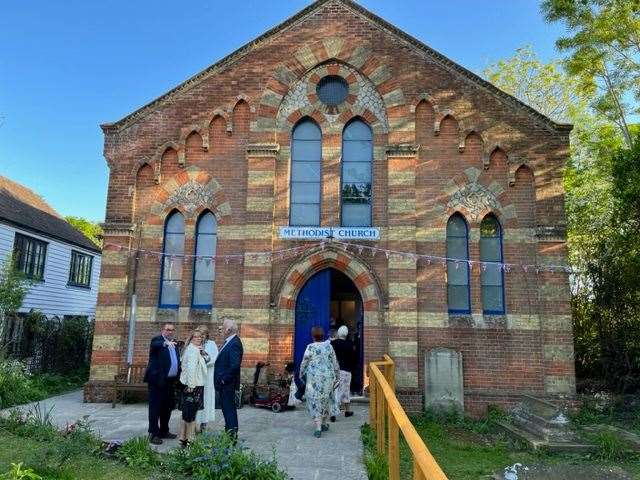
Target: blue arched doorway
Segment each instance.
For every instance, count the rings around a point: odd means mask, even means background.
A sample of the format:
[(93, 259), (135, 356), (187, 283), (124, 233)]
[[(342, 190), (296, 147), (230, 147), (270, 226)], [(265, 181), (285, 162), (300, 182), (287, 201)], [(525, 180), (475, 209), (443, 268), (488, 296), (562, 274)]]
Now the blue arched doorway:
[(318, 272), (308, 279), (298, 295), (296, 302), (295, 315), (294, 360), (297, 372), (306, 347), (312, 341), (311, 330), (313, 326), (321, 326), (324, 330), (327, 338), (331, 329), (336, 329), (343, 325), (347, 326), (349, 330), (349, 338), (354, 342), (358, 363), (352, 377), (352, 392), (361, 392), (363, 382), (364, 346), (363, 308), (361, 295), (353, 281), (345, 274), (333, 268), (328, 268)]

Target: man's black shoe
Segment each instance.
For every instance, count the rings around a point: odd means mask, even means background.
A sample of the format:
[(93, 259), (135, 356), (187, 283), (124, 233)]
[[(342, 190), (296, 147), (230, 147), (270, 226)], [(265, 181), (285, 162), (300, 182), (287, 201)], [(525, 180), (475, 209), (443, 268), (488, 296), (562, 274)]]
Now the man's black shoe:
[(178, 435), (168, 432), (167, 433), (159, 435), (159, 438), (164, 439), (176, 439)]
[(354, 415), (354, 412), (352, 411), (346, 411), (345, 413), (345, 417), (350, 417)]
[(330, 419), (331, 422), (335, 422), (336, 421), (336, 417), (335, 416), (331, 416)]
[(151, 435), (149, 437), (149, 442), (152, 444), (157, 445), (161, 445), (163, 442), (161, 438), (157, 436)]

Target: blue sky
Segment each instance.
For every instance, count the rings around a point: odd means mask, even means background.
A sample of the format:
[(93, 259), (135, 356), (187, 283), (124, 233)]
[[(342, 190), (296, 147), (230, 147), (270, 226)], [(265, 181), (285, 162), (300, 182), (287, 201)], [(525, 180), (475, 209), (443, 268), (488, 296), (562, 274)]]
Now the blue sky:
[[(238, 0), (231, 2), (196, 0), (187, 3), (165, 0), (95, 0), (31, 1), (5, 0), (0, 7), (0, 173), (38, 191), (59, 213), (103, 221), (109, 171), (102, 155), (103, 139), (99, 124), (117, 120), (147, 103), (308, 5), (310, 0)], [(478, 73), (489, 64), (512, 55), (516, 48), (530, 43), (545, 61), (557, 56), (553, 42), (563, 32), (559, 26), (545, 24), (539, 12), (539, 2), (534, 0), (361, 0), (360, 4), (469, 69)]]

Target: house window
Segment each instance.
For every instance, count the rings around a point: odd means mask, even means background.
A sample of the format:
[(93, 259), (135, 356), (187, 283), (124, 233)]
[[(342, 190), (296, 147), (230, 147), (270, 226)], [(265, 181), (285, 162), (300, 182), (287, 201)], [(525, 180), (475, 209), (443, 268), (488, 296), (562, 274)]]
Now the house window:
[(290, 226), (320, 226), (321, 166), (322, 153), (321, 140), (321, 131), (317, 124), (310, 119), (304, 119), (293, 129), (292, 140), (292, 158), (290, 200)]
[(217, 232), (217, 222), (215, 216), (210, 212), (206, 212), (200, 218), (197, 223), (196, 232), (196, 243), (195, 250), (193, 286), (192, 299), (192, 304), (193, 308), (210, 309), (213, 305), (213, 292), (215, 276), (215, 262), (213, 258), (216, 252)]
[(47, 247), (47, 243), (31, 237), (16, 233), (14, 244), (14, 259), (16, 268), (20, 271), (24, 273), (27, 278), (35, 280), (43, 280)]
[(175, 211), (167, 217), (165, 225), (161, 273), (160, 308), (178, 308), (180, 303), (185, 233), (184, 219), (181, 213)]
[(68, 284), (72, 286), (86, 287), (90, 288), (91, 280), (93, 256), (72, 250)]
[(372, 132), (369, 126), (361, 120), (357, 119), (349, 123), (343, 131), (342, 154), (341, 197), (341, 226), (367, 227), (372, 225), (371, 201), (372, 185), (372, 167), (373, 149)]
[(465, 219), (459, 214), (454, 214), (448, 221), (446, 233), (447, 239), (447, 278), (447, 289), (448, 309), (450, 314), (470, 314), (470, 307), (469, 267), (467, 262), (469, 257), (468, 248), (468, 229)]
[(481, 284), (483, 307), (484, 314), (505, 314), (504, 286), (504, 276), (503, 269), (501, 268), (503, 260), (502, 243), (502, 230), (497, 218), (493, 215), (488, 215), (482, 220), (480, 228), (480, 259), (483, 263), (481, 269)]

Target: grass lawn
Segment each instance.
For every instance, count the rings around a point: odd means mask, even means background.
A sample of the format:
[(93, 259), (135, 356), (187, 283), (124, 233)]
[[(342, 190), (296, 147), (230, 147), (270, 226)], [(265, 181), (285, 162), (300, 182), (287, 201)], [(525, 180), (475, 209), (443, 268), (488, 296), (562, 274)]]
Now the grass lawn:
[(24, 467), (31, 468), (45, 479), (68, 480), (137, 480), (150, 478), (150, 473), (145, 471), (126, 466), (121, 463), (98, 457), (88, 452), (74, 455), (60, 463), (62, 459), (58, 451), (46, 440), (38, 440), (15, 435), (4, 430), (0, 430), (0, 474), (10, 471), (11, 463), (24, 462)]
[[(426, 417), (413, 417), (413, 423), (427, 446), (449, 478), (451, 480), (476, 480), (488, 477), (492, 474), (518, 462), (525, 465), (542, 464), (572, 464), (621, 467), (634, 477), (640, 479), (640, 463), (636, 460), (606, 462), (581, 456), (557, 455), (516, 449), (494, 431), (489, 423), (477, 422), (466, 420), (451, 422), (436, 420)], [(407, 445), (403, 443), (401, 447), (401, 478), (411, 478), (412, 466), (411, 456)]]

